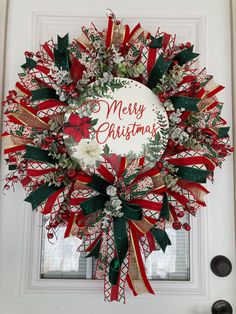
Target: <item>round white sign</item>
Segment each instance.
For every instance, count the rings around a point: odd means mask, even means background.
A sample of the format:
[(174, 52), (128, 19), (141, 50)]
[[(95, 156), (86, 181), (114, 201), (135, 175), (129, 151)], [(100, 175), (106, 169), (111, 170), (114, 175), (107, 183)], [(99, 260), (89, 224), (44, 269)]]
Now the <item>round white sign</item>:
[(158, 98), (151, 90), (144, 85), (134, 80), (123, 78), (114, 78), (108, 88), (105, 88), (99, 95), (86, 97), (80, 106), (70, 106), (65, 116), (65, 123), (64, 127), (65, 139), (73, 156), (79, 159), (78, 145), (81, 140), (84, 142), (82, 150), (86, 149), (86, 145), (88, 150), (93, 148), (87, 146), (91, 145), (95, 148), (99, 146), (100, 153), (108, 152), (123, 156), (139, 156), (144, 155), (148, 158), (152, 157), (157, 161), (163, 153), (167, 144), (168, 138), (168, 118), (165, 110)]

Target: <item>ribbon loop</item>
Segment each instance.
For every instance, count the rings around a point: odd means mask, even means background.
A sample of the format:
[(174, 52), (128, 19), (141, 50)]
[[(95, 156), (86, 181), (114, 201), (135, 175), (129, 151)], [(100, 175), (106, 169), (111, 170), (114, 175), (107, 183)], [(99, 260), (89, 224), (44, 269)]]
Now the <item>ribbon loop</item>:
[(132, 220), (142, 220), (142, 208), (136, 204), (127, 203), (123, 202), (122, 205), (122, 211), (124, 214), (124, 218)]
[(127, 254), (128, 250), (128, 240), (127, 227), (126, 220), (123, 218), (115, 218), (114, 216), (113, 220), (114, 236), (116, 252), (116, 257), (111, 261), (110, 265), (109, 276), (109, 280), (112, 285), (116, 285), (118, 281), (119, 277), (119, 273), (121, 265), (125, 258)]
[(54, 49), (55, 65), (60, 69), (69, 71), (69, 57), (68, 53), (69, 39), (69, 35), (67, 34), (63, 37), (58, 36), (58, 45), (57, 50), (55, 47)]

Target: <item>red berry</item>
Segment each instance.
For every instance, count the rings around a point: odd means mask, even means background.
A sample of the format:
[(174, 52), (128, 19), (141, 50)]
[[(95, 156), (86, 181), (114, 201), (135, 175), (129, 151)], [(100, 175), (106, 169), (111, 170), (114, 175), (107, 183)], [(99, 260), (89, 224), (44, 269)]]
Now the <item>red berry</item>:
[(67, 151), (65, 147), (61, 146), (58, 147), (58, 152), (61, 153), (66, 153)]
[(172, 223), (172, 227), (176, 230), (182, 229), (181, 228), (182, 226), (180, 222), (177, 221)]
[(163, 163), (161, 162), (157, 162), (156, 165), (158, 169), (162, 169), (163, 165)]
[(74, 85), (71, 85), (68, 87), (68, 91), (72, 92), (74, 89)]
[(185, 223), (182, 225), (183, 227), (186, 231), (190, 231), (191, 230), (191, 226), (187, 223)]
[(185, 212), (183, 211), (179, 211), (177, 214), (178, 217), (181, 218), (185, 215)]
[(180, 49), (184, 49), (185, 47), (184, 43), (181, 43), (179, 46)]
[(225, 150), (223, 150), (218, 153), (220, 157), (224, 157), (227, 156), (227, 151)]
[(195, 215), (196, 211), (194, 207), (190, 206), (185, 209), (192, 215)]
[(45, 138), (45, 141), (48, 143), (52, 143), (53, 142), (53, 138), (48, 136), (48, 137)]
[(50, 225), (47, 225), (46, 228), (46, 230), (50, 230), (51, 229)]
[(4, 187), (5, 190), (9, 190), (10, 188), (11, 187), (7, 184), (5, 184)]
[(121, 23), (121, 21), (120, 20), (116, 20), (116, 25), (120, 25)]
[(186, 42), (185, 46), (186, 48), (190, 48), (191, 47), (191, 43), (190, 42)]
[(33, 57), (33, 53), (28, 51), (25, 51), (25, 56), (29, 58), (32, 58)]
[(41, 149), (45, 150), (46, 149), (48, 148), (48, 145), (46, 144), (41, 144)]
[(18, 180), (18, 176), (12, 176), (11, 179), (15, 184)]
[(57, 228), (59, 224), (59, 223), (56, 219), (55, 221), (51, 223), (51, 227), (53, 228)]
[(41, 54), (38, 50), (38, 52), (36, 52), (36, 56), (37, 58), (41, 58)]
[(67, 171), (67, 176), (70, 178), (74, 178), (77, 172), (75, 171), (77, 170), (72, 169)]
[(173, 66), (178, 65), (178, 61), (177, 60), (173, 60)]
[(53, 233), (48, 233), (47, 235), (48, 239), (52, 239), (54, 237)]
[(63, 181), (65, 177), (64, 175), (60, 175), (57, 179), (58, 182), (63, 182)]
[(68, 86), (66, 85), (64, 85), (60, 88), (64, 91), (68, 91)]
[(163, 94), (159, 94), (159, 100), (162, 102), (166, 101), (165, 100), (165, 98)]
[(17, 92), (14, 90), (10, 90), (9, 92), (9, 96), (11, 96), (13, 98), (17, 96)]

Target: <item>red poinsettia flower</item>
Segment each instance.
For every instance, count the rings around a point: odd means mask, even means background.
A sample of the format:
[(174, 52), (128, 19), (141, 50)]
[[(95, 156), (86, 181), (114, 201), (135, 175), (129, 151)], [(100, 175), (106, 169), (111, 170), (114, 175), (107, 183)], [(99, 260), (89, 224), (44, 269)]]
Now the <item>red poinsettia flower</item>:
[(77, 142), (84, 138), (89, 138), (90, 134), (89, 129), (91, 125), (91, 118), (87, 117), (83, 117), (81, 118), (77, 115), (73, 113), (72, 113), (69, 118), (68, 122), (65, 125), (64, 129), (64, 133), (70, 136)]

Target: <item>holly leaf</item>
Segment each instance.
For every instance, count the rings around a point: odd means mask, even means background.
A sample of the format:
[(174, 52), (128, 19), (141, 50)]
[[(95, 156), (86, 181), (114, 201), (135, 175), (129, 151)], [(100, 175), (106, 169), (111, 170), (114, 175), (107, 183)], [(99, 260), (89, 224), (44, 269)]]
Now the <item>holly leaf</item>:
[(159, 229), (152, 227), (154, 228), (150, 229), (151, 232), (154, 237), (160, 246), (163, 252), (165, 252), (167, 246), (172, 244), (171, 243), (171, 242), (168, 236), (168, 235), (165, 230)]
[(91, 120), (91, 121), (90, 125), (93, 126), (95, 126), (97, 124), (98, 120), (99, 119), (95, 119)]
[(109, 155), (110, 149), (108, 145), (106, 144), (103, 150), (106, 155)]
[(164, 218), (168, 220), (169, 220), (170, 217), (169, 212), (170, 211), (169, 206), (168, 200), (167, 193), (164, 193), (162, 204), (162, 206), (159, 218)]

